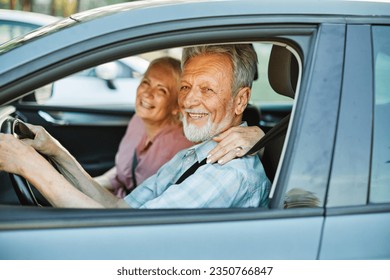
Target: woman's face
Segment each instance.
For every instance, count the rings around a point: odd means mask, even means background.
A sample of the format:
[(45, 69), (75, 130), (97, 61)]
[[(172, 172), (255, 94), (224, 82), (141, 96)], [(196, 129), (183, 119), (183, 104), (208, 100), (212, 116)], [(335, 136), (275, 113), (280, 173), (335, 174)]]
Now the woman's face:
[(172, 121), (178, 113), (177, 96), (178, 86), (178, 82), (174, 75), (171, 68), (160, 63), (158, 63), (149, 67), (137, 89), (136, 104), (136, 113), (143, 121), (153, 125), (159, 125), (172, 122)]

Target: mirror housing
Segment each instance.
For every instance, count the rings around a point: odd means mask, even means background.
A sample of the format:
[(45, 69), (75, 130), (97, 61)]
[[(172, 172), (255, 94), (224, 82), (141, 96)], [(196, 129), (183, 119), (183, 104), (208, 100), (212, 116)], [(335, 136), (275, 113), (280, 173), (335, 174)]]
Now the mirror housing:
[(95, 68), (96, 76), (101, 79), (106, 80), (114, 80), (118, 77), (119, 73), (119, 69), (118, 65), (114, 62), (107, 62), (109, 63), (102, 64), (98, 66)]
[(102, 64), (96, 67), (95, 70), (96, 76), (101, 79), (106, 81), (107, 85), (107, 87), (113, 90), (117, 89), (116, 88), (114, 82), (114, 80), (118, 77), (119, 73), (119, 69), (118, 65), (114, 62), (107, 62), (109, 63)]

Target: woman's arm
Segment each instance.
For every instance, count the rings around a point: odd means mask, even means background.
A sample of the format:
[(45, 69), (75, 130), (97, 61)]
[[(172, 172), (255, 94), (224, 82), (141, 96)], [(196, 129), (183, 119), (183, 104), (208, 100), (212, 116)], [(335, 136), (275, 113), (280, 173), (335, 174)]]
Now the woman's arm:
[(110, 179), (111, 178), (115, 176), (116, 176), (116, 167), (114, 166), (103, 174), (92, 178), (102, 187), (109, 190), (111, 192), (115, 191), (114, 190), (114, 187), (111, 182)]

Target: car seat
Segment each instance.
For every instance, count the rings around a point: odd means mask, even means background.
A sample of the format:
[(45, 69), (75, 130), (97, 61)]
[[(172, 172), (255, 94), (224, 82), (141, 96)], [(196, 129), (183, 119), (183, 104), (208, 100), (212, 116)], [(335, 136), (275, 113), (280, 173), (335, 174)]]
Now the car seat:
[[(275, 92), (284, 96), (294, 98), (298, 79), (299, 69), (298, 61), (292, 52), (283, 46), (273, 45), (270, 56), (268, 70), (269, 83)], [(289, 121), (290, 113), (269, 131), (266, 134), (247, 154), (251, 154), (264, 148), (263, 154), (261, 159), (266, 173), (269, 179), (273, 182), (283, 146)]]
[(259, 109), (255, 106), (251, 104), (248, 104), (243, 113), (243, 115), (242, 120), (247, 122), (247, 125), (250, 126), (259, 126), (259, 125), (261, 118), (261, 113)]
[[(299, 68), (297, 60), (293, 53), (283, 46), (273, 45), (270, 56), (269, 62), (268, 73), (269, 83), (275, 92), (284, 96), (290, 97), (294, 99), (297, 84)], [(288, 121), (281, 133), (265, 145), (262, 160), (265, 167), (265, 171), (269, 179), (273, 181), (279, 161), (287, 131)], [(289, 116), (285, 117), (289, 119)]]

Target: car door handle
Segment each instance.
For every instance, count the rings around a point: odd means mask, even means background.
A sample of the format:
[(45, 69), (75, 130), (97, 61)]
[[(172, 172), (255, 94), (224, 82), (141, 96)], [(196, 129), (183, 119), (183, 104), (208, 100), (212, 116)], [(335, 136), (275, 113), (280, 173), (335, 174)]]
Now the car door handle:
[(46, 112), (42, 110), (38, 110), (38, 115), (42, 117), (46, 121), (51, 124), (58, 126), (69, 126), (73, 125), (82, 126), (101, 126), (99, 127), (107, 126), (114, 127), (122, 126), (126, 127), (132, 115), (110, 115), (102, 113), (96, 113), (74, 112), (52, 111)]
[(69, 125), (69, 123), (65, 120), (61, 119), (57, 119), (53, 117), (53, 116), (48, 113), (41, 110), (38, 111), (39, 116), (40, 116), (46, 121), (50, 123), (55, 125), (59, 125), (63, 126), (65, 125)]

